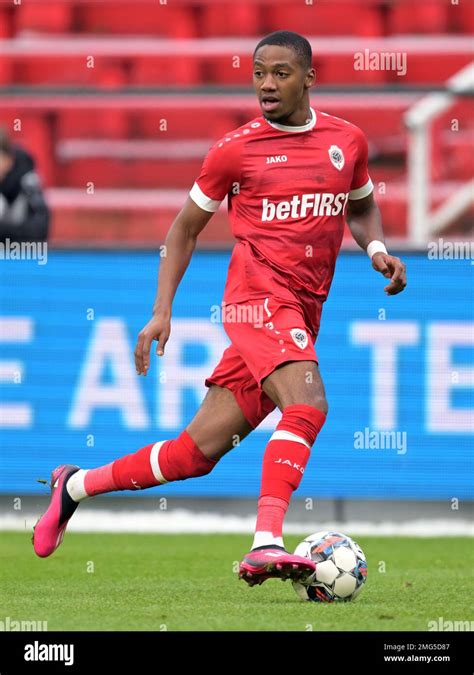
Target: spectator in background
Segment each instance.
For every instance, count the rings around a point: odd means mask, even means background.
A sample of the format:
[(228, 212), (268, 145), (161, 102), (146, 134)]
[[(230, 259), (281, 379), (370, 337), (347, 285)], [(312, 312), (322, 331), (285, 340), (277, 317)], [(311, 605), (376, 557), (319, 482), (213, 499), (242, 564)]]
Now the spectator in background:
[(47, 241), (49, 218), (49, 211), (44, 198), (39, 177), (35, 169), (35, 163), (29, 153), (20, 147), (13, 145), (5, 131), (0, 128), (0, 241), (4, 243), (8, 239), (13, 242)]

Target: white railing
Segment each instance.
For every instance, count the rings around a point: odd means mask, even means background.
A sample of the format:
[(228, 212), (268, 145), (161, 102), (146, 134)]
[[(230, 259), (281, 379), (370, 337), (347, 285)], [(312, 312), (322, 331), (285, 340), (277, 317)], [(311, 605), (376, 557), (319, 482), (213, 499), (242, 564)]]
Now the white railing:
[(442, 204), (435, 210), (430, 212), (431, 182), (430, 170), (431, 154), (431, 122), (458, 101), (459, 95), (472, 93), (474, 89), (474, 61), (447, 81), (445, 91), (429, 94), (416, 103), (406, 112), (404, 120), (409, 133), (408, 156), (408, 228), (410, 243), (417, 246), (424, 246), (431, 236), (439, 232), (459, 217), (469, 206), (474, 199), (474, 178), (461, 186)]

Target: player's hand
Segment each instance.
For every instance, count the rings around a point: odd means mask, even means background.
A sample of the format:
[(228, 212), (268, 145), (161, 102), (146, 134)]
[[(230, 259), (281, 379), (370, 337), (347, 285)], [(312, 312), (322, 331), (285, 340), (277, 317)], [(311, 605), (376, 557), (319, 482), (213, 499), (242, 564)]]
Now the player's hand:
[(137, 374), (142, 374), (146, 376), (149, 368), (150, 360), (150, 350), (153, 339), (158, 341), (156, 352), (158, 356), (163, 356), (165, 347), (170, 335), (171, 325), (169, 316), (157, 314), (153, 317), (139, 333), (134, 354)]
[(391, 280), (389, 284), (384, 289), (387, 295), (394, 295), (403, 291), (407, 284), (406, 273), (406, 265), (398, 258), (381, 252), (373, 254), (372, 261), (372, 265), (375, 270), (381, 273), (385, 277)]

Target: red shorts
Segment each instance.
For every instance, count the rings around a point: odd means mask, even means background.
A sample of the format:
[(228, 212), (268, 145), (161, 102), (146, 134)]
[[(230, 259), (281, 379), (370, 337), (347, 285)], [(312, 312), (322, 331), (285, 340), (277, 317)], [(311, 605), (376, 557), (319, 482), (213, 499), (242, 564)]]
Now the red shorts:
[[(302, 360), (317, 361), (314, 345), (316, 337), (308, 328), (305, 322), (303, 310), (298, 304), (272, 297), (267, 297), (231, 304), (223, 305), (222, 319), (225, 330), (232, 343), (224, 352), (220, 361), (209, 378), (205, 380), (206, 387), (213, 384), (230, 389), (233, 393), (248, 422), (255, 428), (276, 406), (261, 388), (262, 381), (279, 366), (288, 361)], [(317, 319), (318, 325), (321, 312), (321, 307)]]

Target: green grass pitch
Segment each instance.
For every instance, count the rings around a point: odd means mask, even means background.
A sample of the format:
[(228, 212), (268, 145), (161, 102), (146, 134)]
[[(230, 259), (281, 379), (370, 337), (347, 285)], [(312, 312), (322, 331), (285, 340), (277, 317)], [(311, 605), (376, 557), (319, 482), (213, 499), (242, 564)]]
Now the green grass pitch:
[[(148, 630), (152, 631), (209, 630), (280, 630), (301, 631), (348, 630), (427, 631), (431, 620), (471, 620), (474, 603), (471, 578), (474, 565), (474, 548), (470, 538), (395, 538), (355, 537), (368, 558), (368, 580), (358, 599), (352, 603), (317, 604), (298, 600), (289, 581), (269, 580), (253, 589), (237, 579), (235, 571), (238, 561), (249, 549), (252, 536), (240, 535), (85, 534), (67, 533), (63, 545), (50, 559), (39, 559), (34, 555), (30, 539), (31, 532), (0, 532), (0, 621), (48, 621), (47, 630)], [(284, 543), (291, 551), (303, 537), (287, 536)]]

